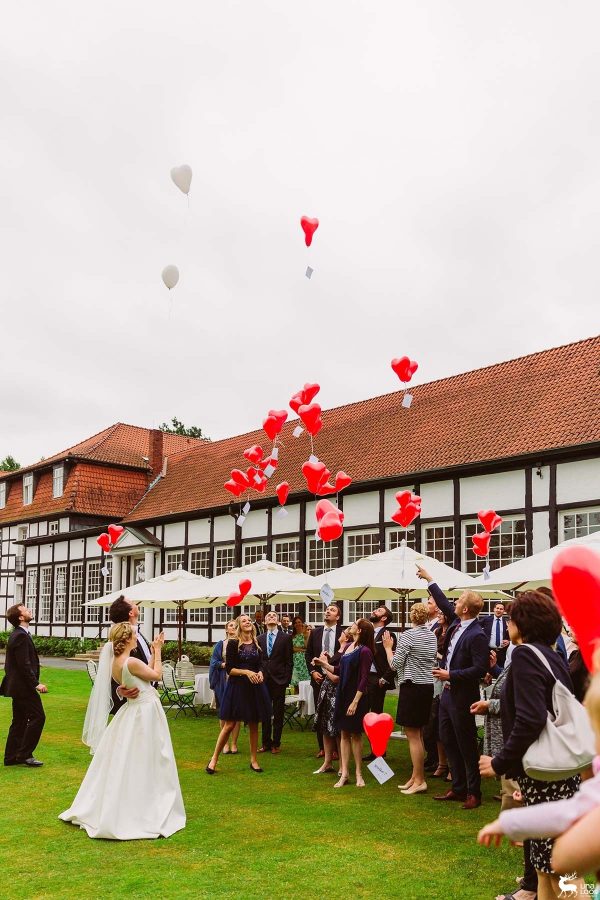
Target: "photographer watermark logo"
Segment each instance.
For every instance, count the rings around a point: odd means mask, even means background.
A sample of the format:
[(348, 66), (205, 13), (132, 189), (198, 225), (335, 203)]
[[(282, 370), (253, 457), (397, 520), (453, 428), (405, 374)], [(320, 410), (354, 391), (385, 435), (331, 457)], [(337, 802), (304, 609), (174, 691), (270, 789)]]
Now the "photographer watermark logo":
[(595, 886), (591, 884), (581, 886), (581, 891), (576, 884), (571, 882), (577, 882), (578, 878), (576, 873), (559, 876), (558, 884), (560, 891), (559, 898), (565, 898), (583, 896), (594, 896)]

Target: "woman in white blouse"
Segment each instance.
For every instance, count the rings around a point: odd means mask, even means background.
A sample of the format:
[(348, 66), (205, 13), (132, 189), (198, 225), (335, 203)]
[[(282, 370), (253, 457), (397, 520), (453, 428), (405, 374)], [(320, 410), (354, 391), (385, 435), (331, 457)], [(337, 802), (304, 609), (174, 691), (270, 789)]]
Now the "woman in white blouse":
[(398, 709), (396, 719), (397, 723), (403, 726), (408, 742), (413, 767), (410, 779), (403, 785), (398, 786), (402, 793), (407, 795), (426, 792), (427, 788), (425, 780), (424, 761), (423, 728), (428, 722), (432, 705), (434, 681), (432, 671), (436, 663), (437, 641), (435, 634), (428, 627), (428, 609), (424, 603), (414, 603), (410, 610), (409, 617), (413, 627), (399, 635), (395, 654), (393, 654), (391, 635), (386, 632), (383, 636), (382, 640), (390, 666), (398, 672), (399, 688)]

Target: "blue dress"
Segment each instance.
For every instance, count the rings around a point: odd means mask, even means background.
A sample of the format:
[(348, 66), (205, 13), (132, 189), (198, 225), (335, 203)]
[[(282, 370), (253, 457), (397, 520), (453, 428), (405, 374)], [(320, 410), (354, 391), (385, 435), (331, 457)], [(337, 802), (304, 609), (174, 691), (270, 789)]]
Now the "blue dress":
[[(344, 653), (334, 671), (340, 678), (336, 695), (334, 717), (336, 731), (344, 731), (359, 734), (363, 732), (363, 718), (369, 711), (369, 700), (367, 692), (368, 676), (373, 660), (373, 655), (367, 647), (358, 645), (354, 650)], [(351, 716), (347, 716), (347, 710), (354, 698), (357, 691), (362, 691), (362, 696), (358, 703), (356, 713)]]
[(260, 672), (262, 667), (262, 651), (252, 642), (239, 644), (237, 640), (230, 638), (226, 650), (226, 670), (229, 676), (225, 687), (219, 712), (220, 718), (224, 721), (262, 722), (268, 720), (272, 715), (272, 705), (270, 696), (264, 683), (253, 684), (245, 675), (231, 675), (232, 668)]
[(220, 709), (221, 704), (227, 680), (226, 669), (220, 665), (224, 662), (223, 653), (223, 645), (224, 641), (220, 639), (214, 647), (209, 666), (209, 685), (215, 694), (217, 709)]

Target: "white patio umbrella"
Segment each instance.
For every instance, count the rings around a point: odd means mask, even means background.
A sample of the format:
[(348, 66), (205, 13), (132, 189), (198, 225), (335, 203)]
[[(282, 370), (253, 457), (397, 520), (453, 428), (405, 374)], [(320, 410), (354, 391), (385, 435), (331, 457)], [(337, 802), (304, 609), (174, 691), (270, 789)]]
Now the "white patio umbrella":
[(254, 563), (235, 568), (209, 580), (211, 605), (226, 601), (233, 590), (238, 590), (240, 580), (249, 579), (252, 584), (251, 590), (243, 600), (243, 604), (268, 604), (274, 597), (277, 601), (298, 600), (298, 594), (308, 595), (314, 593), (318, 594), (321, 583), (319, 579), (305, 574), (302, 570), (289, 568), (266, 559), (262, 559)]
[[(494, 570), (490, 574), (489, 579), (481, 575), (471, 581), (469, 587), (479, 591), (485, 589), (507, 590), (511, 589), (522, 590), (531, 590), (544, 586), (551, 587), (551, 570), (554, 559), (567, 546), (582, 544), (590, 547), (600, 553), (600, 531), (577, 538), (567, 540), (553, 547)], [(464, 578), (461, 584), (465, 586)]]

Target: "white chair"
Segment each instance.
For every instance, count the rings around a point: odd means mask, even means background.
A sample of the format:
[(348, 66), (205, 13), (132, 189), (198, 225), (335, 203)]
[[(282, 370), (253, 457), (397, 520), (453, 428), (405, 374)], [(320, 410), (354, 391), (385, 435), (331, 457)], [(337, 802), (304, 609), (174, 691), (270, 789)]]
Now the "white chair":
[(86, 666), (87, 672), (92, 683), (92, 686), (95, 682), (97, 671), (97, 665), (95, 661), (91, 659), (86, 661)]
[(177, 681), (184, 685), (192, 684), (193, 685), (195, 681), (195, 672), (194, 667), (187, 656), (182, 656), (180, 660), (176, 664), (175, 669), (175, 673)]

